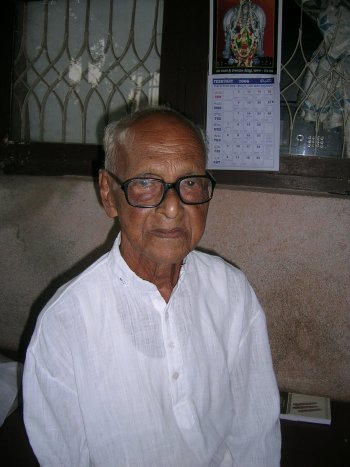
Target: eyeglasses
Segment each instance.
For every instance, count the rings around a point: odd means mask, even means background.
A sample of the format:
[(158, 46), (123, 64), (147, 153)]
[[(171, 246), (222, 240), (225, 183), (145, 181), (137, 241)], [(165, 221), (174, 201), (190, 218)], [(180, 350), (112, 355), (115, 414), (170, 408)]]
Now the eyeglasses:
[(111, 178), (119, 184), (124, 193), (128, 204), (134, 207), (143, 208), (153, 208), (159, 206), (164, 199), (168, 190), (173, 188), (177, 193), (181, 201), (185, 204), (192, 205), (203, 204), (209, 202), (212, 198), (216, 182), (212, 175), (206, 171), (204, 175), (197, 175), (180, 177), (173, 183), (168, 183), (156, 178), (134, 178), (121, 182), (116, 175), (109, 171), (107, 171)]

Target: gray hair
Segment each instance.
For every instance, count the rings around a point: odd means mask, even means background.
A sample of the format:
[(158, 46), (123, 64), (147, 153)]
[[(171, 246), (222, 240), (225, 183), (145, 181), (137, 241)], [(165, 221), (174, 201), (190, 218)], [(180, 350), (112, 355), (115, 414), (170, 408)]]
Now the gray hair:
[(105, 154), (105, 161), (104, 165), (105, 169), (113, 173), (117, 173), (117, 161), (120, 147), (123, 146), (126, 140), (127, 130), (131, 129), (136, 123), (152, 115), (158, 115), (171, 116), (176, 118), (186, 126), (192, 133), (202, 147), (205, 164), (207, 163), (207, 142), (205, 134), (203, 130), (189, 119), (175, 110), (165, 106), (158, 106), (156, 107), (150, 107), (137, 111), (126, 116), (117, 121), (114, 121), (108, 124), (105, 129), (103, 143)]

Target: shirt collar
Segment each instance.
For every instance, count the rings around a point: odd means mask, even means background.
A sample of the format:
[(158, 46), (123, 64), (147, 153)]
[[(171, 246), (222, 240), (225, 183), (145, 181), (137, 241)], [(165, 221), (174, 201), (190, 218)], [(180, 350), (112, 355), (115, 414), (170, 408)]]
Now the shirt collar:
[[(121, 233), (120, 231), (109, 254), (108, 260), (111, 268), (115, 276), (120, 283), (126, 286), (130, 285), (137, 286), (139, 291), (150, 292), (158, 291), (157, 287), (152, 283), (141, 278), (133, 271), (130, 268), (122, 256), (119, 248), (121, 241)], [(184, 260), (180, 272), (180, 276), (178, 281), (178, 285), (182, 280), (185, 272), (188, 267), (188, 255)]]

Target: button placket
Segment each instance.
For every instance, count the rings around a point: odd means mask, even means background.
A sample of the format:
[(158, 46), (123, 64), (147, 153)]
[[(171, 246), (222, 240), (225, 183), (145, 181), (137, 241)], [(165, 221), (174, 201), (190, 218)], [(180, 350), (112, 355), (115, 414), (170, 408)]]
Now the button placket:
[(179, 399), (181, 391), (181, 379), (182, 359), (181, 350), (179, 345), (177, 345), (177, 337), (175, 325), (174, 321), (175, 317), (169, 310), (165, 310), (164, 316), (164, 320), (163, 333), (166, 350), (166, 356), (168, 365), (168, 369), (170, 382), (170, 389), (172, 394), (173, 402), (176, 403)]

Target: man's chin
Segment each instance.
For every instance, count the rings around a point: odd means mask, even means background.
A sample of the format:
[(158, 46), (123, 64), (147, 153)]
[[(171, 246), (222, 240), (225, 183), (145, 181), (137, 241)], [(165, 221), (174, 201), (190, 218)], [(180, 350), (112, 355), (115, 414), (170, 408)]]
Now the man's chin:
[(167, 245), (162, 248), (160, 247), (150, 255), (148, 257), (150, 260), (159, 265), (166, 265), (181, 264), (189, 252), (191, 250), (184, 248), (176, 248), (175, 241), (172, 246), (170, 240)]

